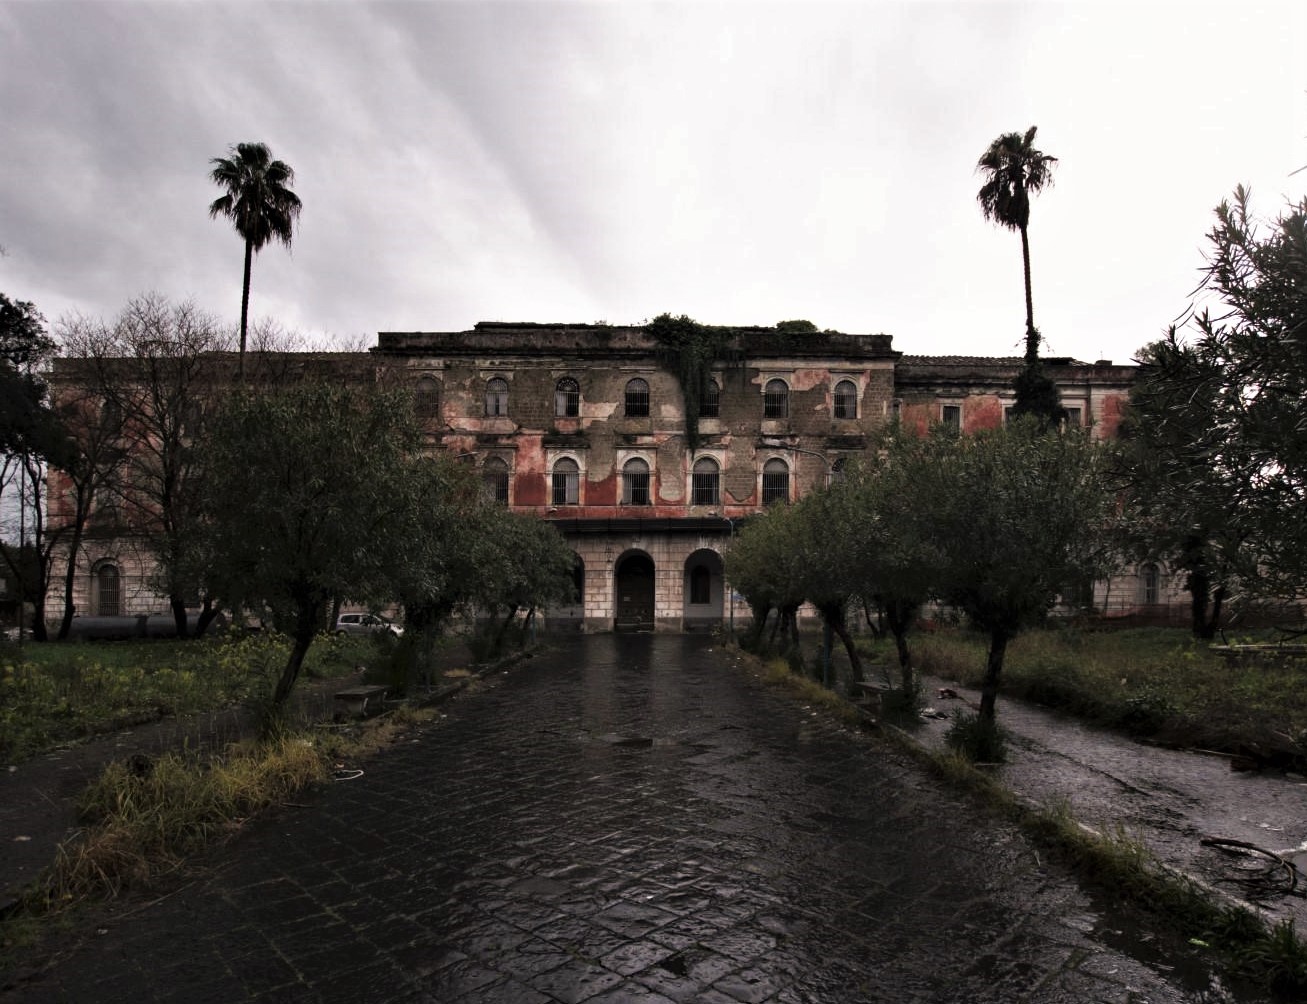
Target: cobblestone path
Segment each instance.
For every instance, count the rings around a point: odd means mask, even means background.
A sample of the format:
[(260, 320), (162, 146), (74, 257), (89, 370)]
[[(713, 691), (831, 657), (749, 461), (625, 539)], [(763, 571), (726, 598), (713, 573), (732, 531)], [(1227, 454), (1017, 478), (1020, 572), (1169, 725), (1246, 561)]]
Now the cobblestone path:
[(994, 823), (872, 739), (850, 735), (728, 664), (707, 640), (675, 636), (591, 636), (518, 666), (489, 690), (449, 706), (447, 718), (366, 763), (365, 775), (309, 795), (218, 854), (211, 875), (153, 905), (114, 916), (45, 974), (10, 988), (13, 1001), (181, 1002), (274, 1001), (371, 1002), (701, 1002), (705, 1004), (910, 1002), (1156, 1002), (1216, 999), (1169, 982), (1159, 971), (1103, 943), (1104, 919), (1071, 879), (1045, 862), (1012, 830)]

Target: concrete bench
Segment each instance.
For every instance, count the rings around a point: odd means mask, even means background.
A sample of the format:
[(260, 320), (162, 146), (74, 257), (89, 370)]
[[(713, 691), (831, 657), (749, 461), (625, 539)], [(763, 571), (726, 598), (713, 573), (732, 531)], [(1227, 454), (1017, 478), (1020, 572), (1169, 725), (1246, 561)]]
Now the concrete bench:
[(380, 711), (389, 688), (379, 685), (361, 685), (336, 692), (334, 698), (351, 717), (365, 717)]

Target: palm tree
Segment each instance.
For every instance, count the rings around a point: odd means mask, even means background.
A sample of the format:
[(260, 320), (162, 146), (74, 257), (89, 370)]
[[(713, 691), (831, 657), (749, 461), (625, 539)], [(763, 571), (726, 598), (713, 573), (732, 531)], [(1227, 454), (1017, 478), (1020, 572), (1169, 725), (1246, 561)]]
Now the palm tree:
[(212, 182), (227, 190), (225, 194), (210, 204), (209, 213), (212, 219), (220, 214), (230, 217), (236, 230), (245, 241), (244, 273), (241, 310), (239, 375), (243, 380), (248, 321), (248, 307), (253, 254), (274, 239), (291, 246), (293, 225), (301, 210), (301, 200), (286, 186), (294, 181), (294, 171), (281, 160), (273, 160), (269, 148), (261, 143), (239, 143), (229, 150), (230, 158), (213, 158)]
[(1039, 334), (1033, 322), (1029, 245), (1027, 231), (1030, 213), (1030, 196), (1053, 184), (1052, 166), (1058, 158), (1045, 154), (1032, 146), (1038, 128), (1032, 125), (1024, 135), (1015, 132), (1001, 135), (991, 143), (976, 166), (986, 179), (977, 196), (984, 218), (1021, 234), (1026, 306), (1026, 361), (1034, 360), (1038, 355)]

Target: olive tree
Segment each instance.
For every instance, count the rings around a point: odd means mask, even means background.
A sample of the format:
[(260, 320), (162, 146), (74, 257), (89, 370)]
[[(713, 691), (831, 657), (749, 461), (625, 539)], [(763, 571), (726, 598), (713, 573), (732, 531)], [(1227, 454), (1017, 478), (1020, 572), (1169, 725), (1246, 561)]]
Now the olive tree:
[(1042, 431), (1037, 421), (1029, 418), (971, 436), (933, 439), (913, 472), (912, 502), (922, 519), (915, 525), (943, 550), (944, 562), (938, 596), (965, 612), (990, 638), (982, 690), (980, 720), (992, 723), (1007, 644), (1022, 630), (1041, 621), (1061, 597), (1083, 582), (1097, 579), (1110, 553), (1103, 543), (1112, 499), (1105, 481), (1103, 450), (1082, 430)]
[(405, 398), (375, 390), (322, 383), (305, 383), (265, 393), (236, 392), (212, 416), (199, 459), (204, 468), (205, 585), (234, 607), (269, 612), (277, 629), (293, 642), (272, 697), (279, 706), (291, 692), (307, 652), (335, 596), (380, 603), (394, 596), (399, 568), (405, 567), (405, 555), (423, 544), (409, 540), (415, 500), (412, 459), (420, 437)]

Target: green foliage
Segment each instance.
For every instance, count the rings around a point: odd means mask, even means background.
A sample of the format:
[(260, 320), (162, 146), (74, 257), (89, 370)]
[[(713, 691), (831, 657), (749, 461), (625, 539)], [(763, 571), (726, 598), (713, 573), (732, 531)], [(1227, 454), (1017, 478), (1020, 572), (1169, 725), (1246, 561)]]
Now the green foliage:
[(1033, 417), (1041, 429), (1056, 429), (1066, 416), (1056, 385), (1044, 370), (1042, 364), (1037, 357), (1029, 358), (1014, 381), (1015, 400), (1012, 413), (1014, 418)]
[(778, 332), (786, 334), (814, 334), (818, 332), (817, 326), (811, 321), (799, 319), (778, 322), (775, 327)]
[(654, 318), (647, 326), (658, 344), (657, 353), (660, 363), (676, 377), (681, 388), (684, 400), (687, 443), (691, 451), (696, 450), (700, 441), (698, 424), (701, 404), (707, 389), (714, 363), (724, 358), (732, 335), (731, 329), (700, 324), (686, 315), (675, 316), (665, 313)]
[(1307, 361), (1302, 349), (1307, 313), (1307, 200), (1299, 200), (1266, 227), (1249, 213), (1249, 193), (1239, 186), (1232, 202), (1221, 202), (1211, 231), (1203, 292), (1220, 300), (1216, 315), (1204, 309), (1192, 319), (1193, 339), (1184, 345), (1175, 330), (1148, 352), (1155, 369), (1136, 403), (1140, 416), (1137, 431), (1147, 432), (1146, 424), (1162, 424), (1155, 438), (1143, 441), (1162, 454), (1150, 460), (1161, 470), (1144, 485), (1164, 483), (1178, 498), (1189, 492), (1193, 501), (1179, 509), (1169, 529), (1173, 536), (1183, 532), (1188, 516), (1196, 516), (1203, 566), (1216, 586), (1225, 582), (1229, 570), (1238, 574), (1241, 588), (1279, 597), (1298, 597), (1307, 585), (1307, 525), (1303, 489), (1307, 476)]
[(237, 393), (214, 416), (204, 451), (206, 528), (203, 569), (207, 586), (234, 607), (269, 612), (276, 627), (295, 641), (273, 699), (279, 703), (287, 697), (315, 632), (335, 597), (376, 604), (393, 597), (396, 574), (415, 545), (408, 533), (419, 505), (409, 457), (415, 452), (419, 436), (405, 397), (361, 389), (308, 383), (265, 393)]
[(65, 435), (47, 400), (45, 383), (34, 373), (54, 352), (54, 343), (46, 333), (42, 316), (32, 303), (12, 300), (0, 293), (0, 455), (25, 454), (58, 462), (65, 454)]
[(973, 763), (1002, 763), (1006, 761), (1006, 735), (993, 719), (967, 712), (956, 715), (944, 738), (948, 746)]
[[(1004, 687), (1012, 695), (1070, 713), (1094, 723), (1187, 746), (1234, 751), (1242, 747), (1282, 750), (1287, 755), (1307, 755), (1307, 743), (1292, 740), (1307, 728), (1307, 695), (1301, 685), (1303, 662), (1292, 660), (1263, 665), (1229, 664), (1200, 645), (1184, 630), (1159, 628), (1088, 632), (1072, 635), (1057, 628), (1031, 631), (1014, 640), (1008, 651)], [(985, 638), (967, 631), (937, 631), (918, 642), (918, 655), (924, 671), (973, 686), (981, 682), (985, 661)]]
[[(253, 700), (270, 690), (277, 666), (284, 662), (289, 648), (286, 640), (270, 632), (188, 642), (166, 641), (104, 644), (68, 643), (7, 648), (0, 656), (0, 762), (14, 763), (70, 739), (110, 731), (166, 714), (186, 715)], [(313, 676), (340, 676), (369, 658), (367, 639), (326, 639), (304, 670)]]

